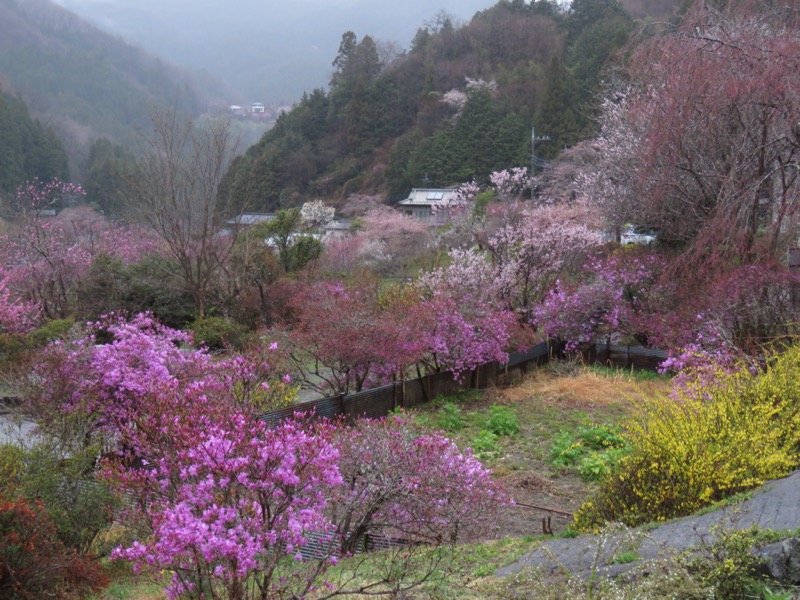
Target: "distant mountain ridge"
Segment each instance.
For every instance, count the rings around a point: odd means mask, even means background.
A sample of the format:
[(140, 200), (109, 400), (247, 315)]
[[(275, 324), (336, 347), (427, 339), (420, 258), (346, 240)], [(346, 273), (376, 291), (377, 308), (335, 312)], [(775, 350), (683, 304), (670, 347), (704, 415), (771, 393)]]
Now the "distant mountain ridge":
[(121, 143), (132, 144), (137, 128), (148, 124), (148, 111), (155, 106), (176, 107), (188, 116), (204, 111), (209, 97), (200, 94), (192, 77), (150, 54), (100, 30), (74, 14), (48, 0), (0, 0), (0, 84), (4, 91), (19, 94), (34, 115), (54, 129), (64, 141), (73, 163), (85, 156), (93, 139), (106, 137)]
[(178, 64), (204, 70), (225, 80), (239, 95), (235, 103), (259, 101), (271, 104), (296, 102), (304, 93), (327, 85), (332, 69), (331, 63), (343, 33), (348, 30), (383, 41), (393, 41), (407, 48), (417, 29), (436, 17), (437, 11), (444, 10), (463, 22), (469, 21), (475, 12), (492, 6), (493, 0), (439, 0), (433, 4), (425, 0), (352, 0), (348, 2), (325, 0), (231, 0), (225, 3), (203, 3), (175, 0), (164, 2), (153, 0), (57, 0), (62, 4), (105, 29), (143, 46)]

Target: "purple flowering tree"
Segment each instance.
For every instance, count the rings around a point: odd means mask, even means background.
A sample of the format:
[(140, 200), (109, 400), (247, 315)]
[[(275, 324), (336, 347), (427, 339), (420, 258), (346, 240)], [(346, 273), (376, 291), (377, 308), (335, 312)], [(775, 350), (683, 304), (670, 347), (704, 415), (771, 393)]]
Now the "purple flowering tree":
[(590, 258), (584, 266), (586, 277), (576, 283), (558, 281), (535, 311), (535, 323), (549, 335), (567, 342), (567, 349), (576, 350), (601, 336), (621, 337), (630, 336), (642, 342), (648, 342), (655, 311), (663, 308), (659, 301), (658, 277), (667, 262), (655, 254), (625, 250), (603, 258), (598, 257)]

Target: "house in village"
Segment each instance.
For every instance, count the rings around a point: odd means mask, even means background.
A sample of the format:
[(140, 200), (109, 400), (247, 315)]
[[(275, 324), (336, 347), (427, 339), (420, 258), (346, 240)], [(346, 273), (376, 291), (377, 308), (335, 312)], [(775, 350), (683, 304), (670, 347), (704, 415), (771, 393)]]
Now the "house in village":
[(275, 213), (266, 213), (244, 212), (226, 221), (228, 225), (236, 227), (247, 227), (270, 222), (275, 219)]
[(407, 215), (421, 222), (434, 225), (447, 223), (449, 219), (448, 210), (437, 211), (437, 207), (445, 208), (453, 201), (457, 192), (457, 188), (414, 188), (408, 197), (397, 204), (397, 208)]
[[(350, 233), (352, 221), (348, 219), (339, 219), (335, 218), (323, 226), (318, 234), (300, 233), (293, 233), (292, 236), (295, 237), (302, 235), (310, 235), (319, 239), (325, 242), (340, 240), (348, 236)], [(277, 216), (273, 213), (244, 212), (228, 220), (227, 223), (228, 227), (226, 231), (233, 229), (239, 230), (265, 223), (273, 221)]]
[(339, 219), (335, 218), (322, 228), (322, 237), (323, 241), (327, 242), (340, 240), (346, 238), (350, 233), (352, 221), (348, 219)]

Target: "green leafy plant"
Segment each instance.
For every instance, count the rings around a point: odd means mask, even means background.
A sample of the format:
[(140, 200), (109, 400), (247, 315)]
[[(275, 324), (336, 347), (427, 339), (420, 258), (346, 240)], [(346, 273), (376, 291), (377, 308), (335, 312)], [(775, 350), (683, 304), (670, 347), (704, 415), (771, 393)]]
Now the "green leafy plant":
[(489, 410), (489, 418), (483, 428), (497, 436), (510, 436), (519, 432), (521, 427), (519, 420), (515, 414), (507, 406), (492, 406)]
[(797, 589), (781, 590), (775, 590), (769, 587), (764, 586), (761, 593), (764, 600), (793, 600), (797, 597), (796, 595)]
[(751, 592), (763, 582), (764, 576), (759, 572), (764, 560), (755, 554), (753, 550), (780, 539), (782, 535), (774, 530), (762, 529), (756, 527), (740, 530), (719, 525), (712, 528), (711, 533), (713, 540), (702, 544), (701, 552), (684, 556), (683, 560), (688, 570), (703, 585), (714, 589), (718, 598), (737, 600), (752, 597)]
[(568, 469), (575, 468), (585, 480), (592, 481), (600, 480), (612, 471), (623, 457), (630, 453), (630, 447), (621, 435), (621, 430), (617, 426), (602, 425), (598, 426), (581, 426), (574, 432), (562, 432), (557, 435), (550, 448), (551, 463), (558, 468)]
[(449, 432), (453, 432), (461, 430), (465, 425), (461, 409), (451, 402), (447, 402), (441, 406), (437, 414), (434, 423), (436, 428)]
[(583, 478), (589, 481), (598, 481), (602, 479), (613, 471), (621, 460), (630, 453), (630, 447), (626, 446), (611, 448), (601, 453), (591, 455), (582, 461), (581, 465), (579, 470)]
[(41, 502), (59, 538), (66, 546), (84, 554), (90, 551), (97, 536), (111, 524), (112, 509), (119, 504), (108, 485), (95, 480), (91, 473), (96, 460), (96, 453), (92, 447), (83, 452), (76, 451), (69, 458), (62, 458), (43, 443), (26, 452), (23, 457), (23, 468), (19, 474), (18, 495), (31, 500), (35, 499)]
[(626, 549), (621, 551), (616, 554), (612, 560), (613, 564), (628, 564), (637, 561), (639, 557), (638, 553), (634, 550), (630, 549)]
[(494, 433), (484, 430), (478, 433), (472, 440), (471, 446), (476, 456), (483, 461), (494, 457), (500, 454), (501, 450), (500, 446), (497, 443), (497, 437)]
[(229, 319), (212, 316), (197, 319), (192, 323), (191, 327), (196, 343), (202, 343), (210, 349), (215, 350), (227, 348), (241, 348), (247, 340), (248, 336), (248, 329), (244, 326)]

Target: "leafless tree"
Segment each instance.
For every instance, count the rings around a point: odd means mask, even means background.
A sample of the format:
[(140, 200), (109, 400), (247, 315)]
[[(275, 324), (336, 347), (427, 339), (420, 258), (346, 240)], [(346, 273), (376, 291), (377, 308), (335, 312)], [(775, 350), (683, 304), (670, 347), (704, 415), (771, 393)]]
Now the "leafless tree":
[(142, 135), (143, 158), (140, 171), (130, 185), (133, 204), (143, 219), (164, 242), (173, 261), (174, 273), (194, 299), (197, 318), (205, 316), (210, 295), (216, 279), (227, 266), (228, 258), (233, 248), (236, 232), (234, 228), (226, 228), (218, 197), (219, 184), (236, 151), (238, 140), (226, 120), (213, 120), (199, 125), (190, 120), (183, 120), (172, 110), (151, 113), (152, 130)]

